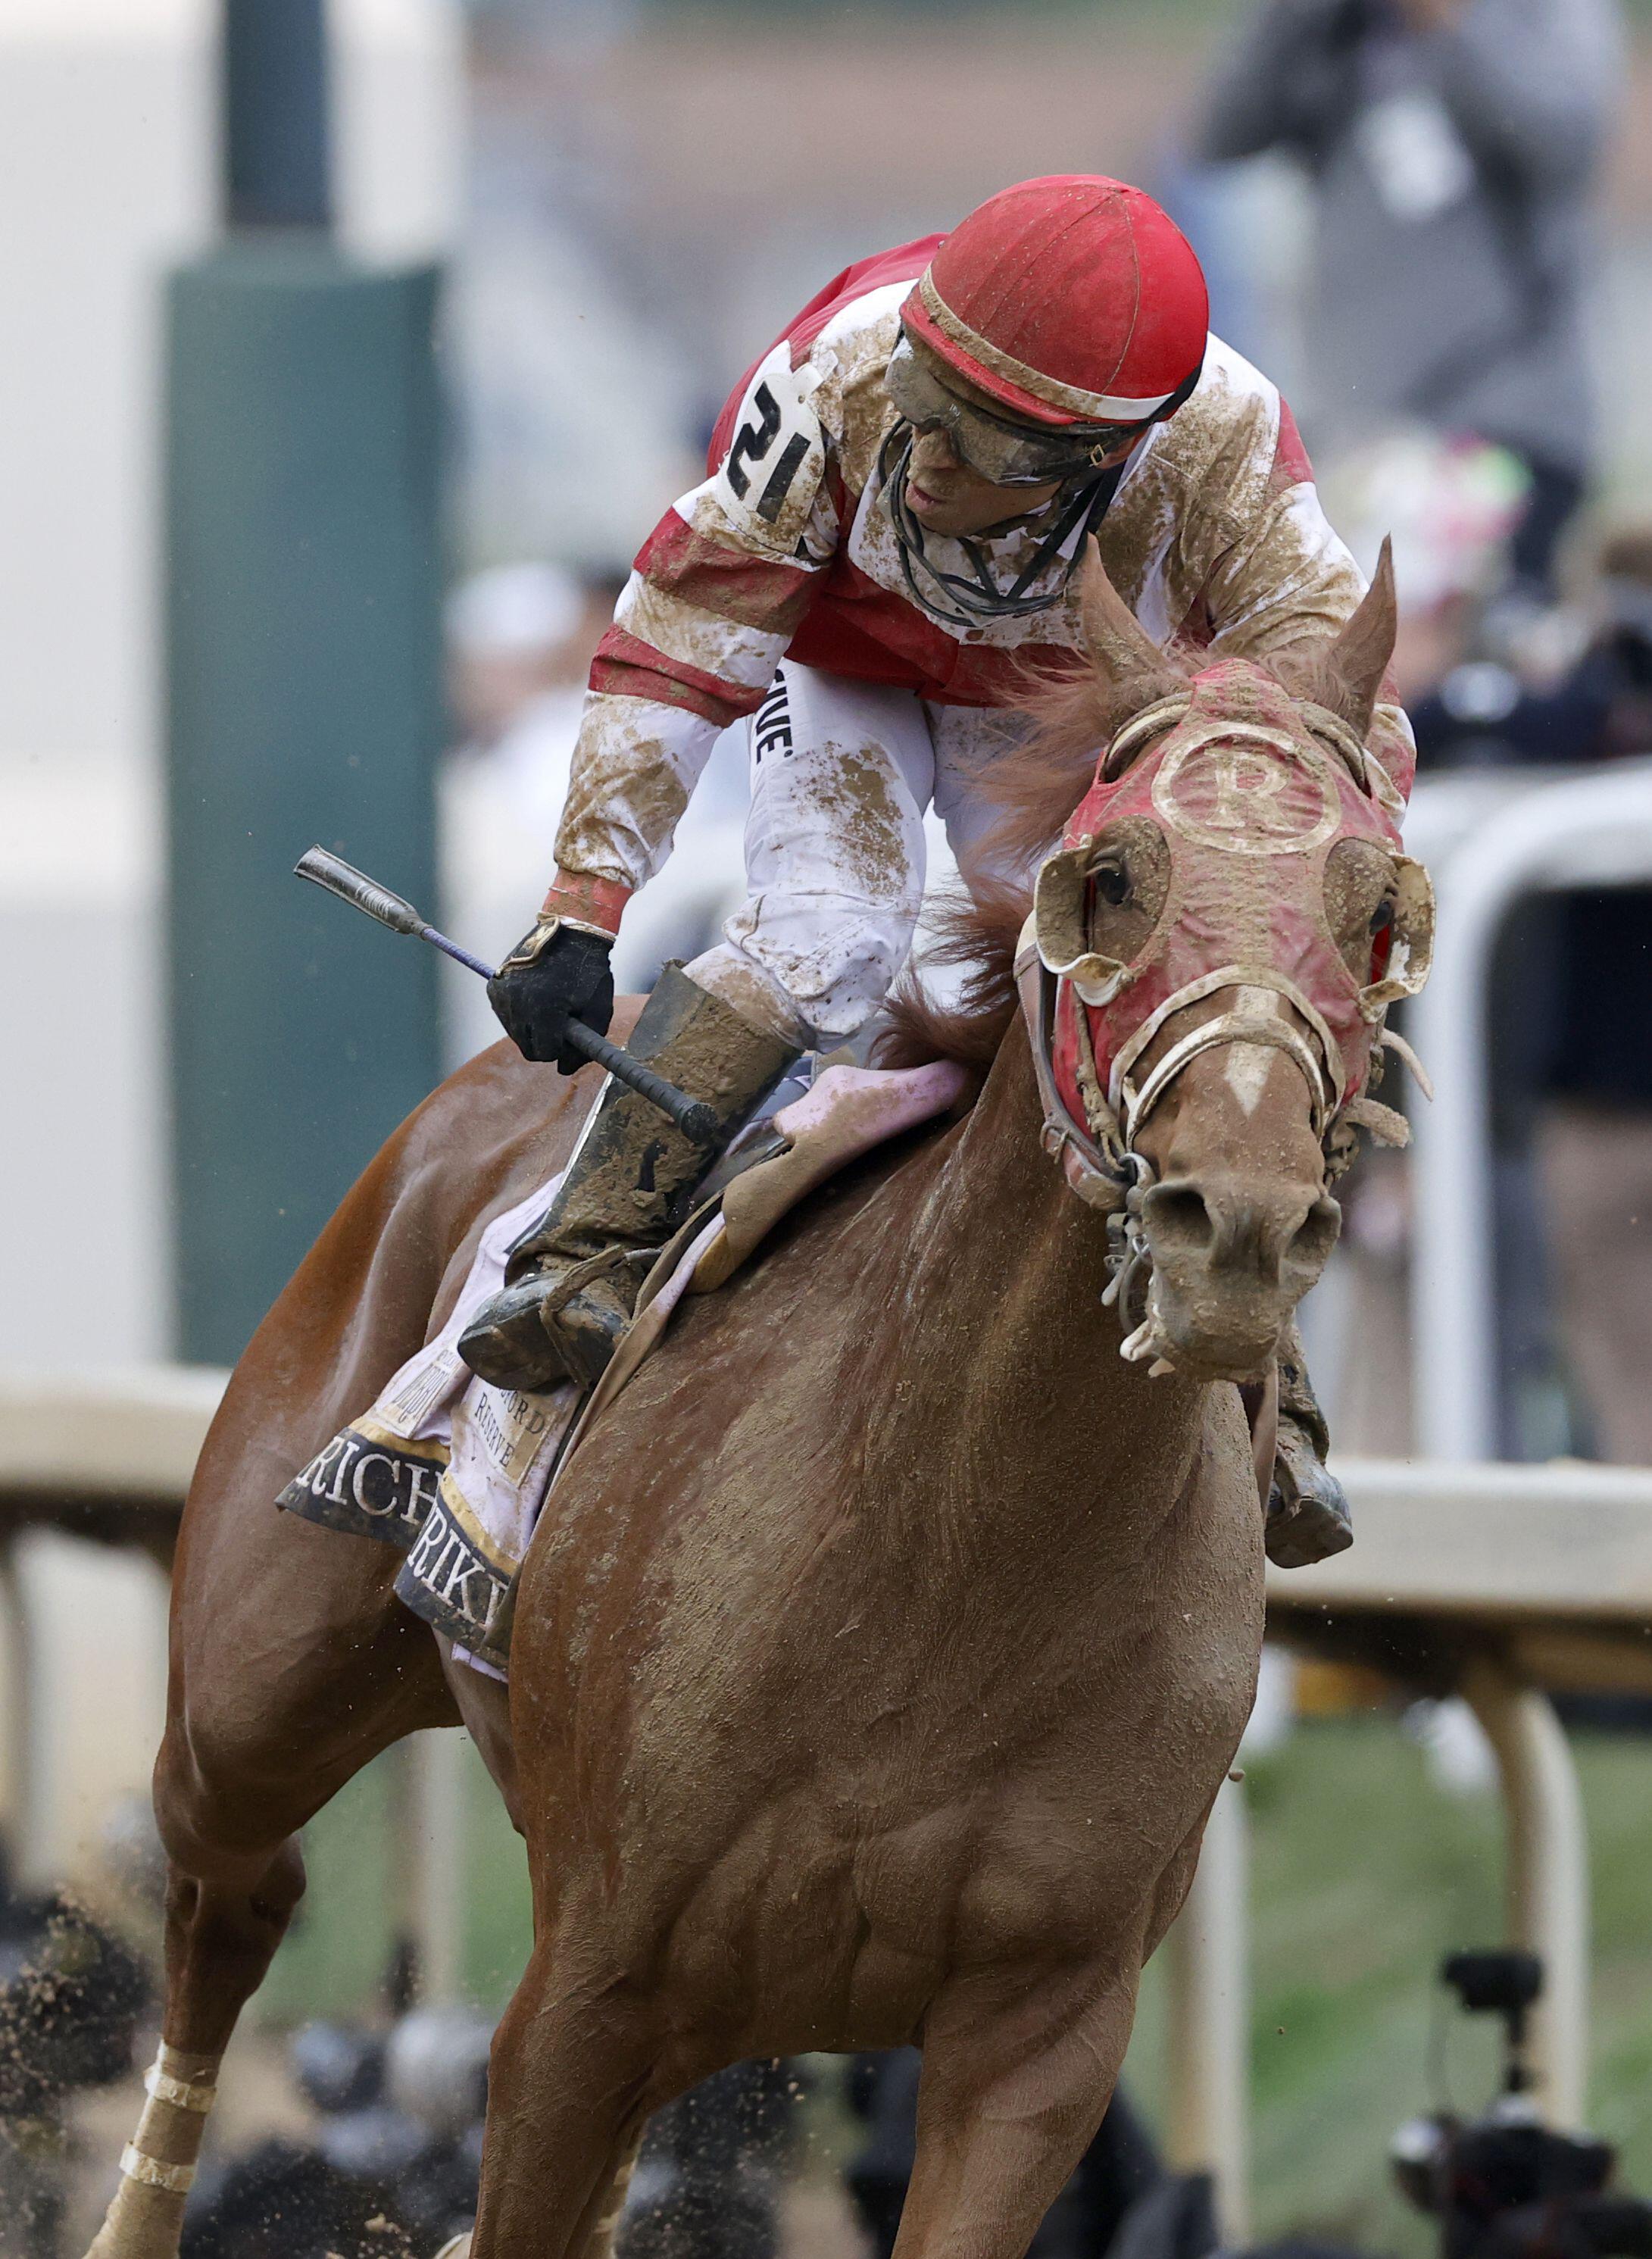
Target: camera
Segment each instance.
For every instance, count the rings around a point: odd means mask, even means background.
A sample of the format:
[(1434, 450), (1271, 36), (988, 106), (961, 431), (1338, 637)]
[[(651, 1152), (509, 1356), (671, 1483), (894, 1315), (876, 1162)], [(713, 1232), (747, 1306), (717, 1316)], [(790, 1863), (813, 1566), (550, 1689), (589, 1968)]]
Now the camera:
[(1512, 2038), (1522, 2025), (1525, 2013), (1538, 1999), (1542, 1990), (1542, 1964), (1535, 1954), (1510, 1949), (1470, 1949), (1447, 1955), (1440, 1971), (1441, 1981), (1457, 1994), (1464, 2011), (1500, 2013), (1510, 2023)]
[(1526, 2055), (1529, 2012), (1542, 1995), (1543, 1970), (1537, 1956), (1511, 1949), (1454, 1952), (1441, 1964), (1440, 1978), (1466, 2013), (1497, 2014), (1506, 2026), (1502, 2090), (1479, 2118), (1465, 2121), (1444, 2112), (1410, 2120), (1394, 2136), (1389, 2156), (1397, 2183), (1410, 2204), (1440, 2220), (1442, 2259), (1652, 2259), (1652, 2203), (1608, 2189), (1617, 2161), (1613, 2147), (1582, 2132), (1563, 2132), (1543, 2124), (1531, 2096), (1532, 2073)]

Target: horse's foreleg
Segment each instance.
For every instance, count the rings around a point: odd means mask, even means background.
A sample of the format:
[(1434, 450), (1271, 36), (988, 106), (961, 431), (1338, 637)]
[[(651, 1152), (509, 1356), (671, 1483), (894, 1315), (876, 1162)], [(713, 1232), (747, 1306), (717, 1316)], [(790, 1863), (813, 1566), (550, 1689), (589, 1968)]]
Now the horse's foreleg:
[(155, 1774), (154, 1810), (169, 1862), (165, 1949), (165, 2001), (160, 2052), (146, 2077), (148, 2098), (133, 2138), (122, 2156), (121, 2178), (88, 2259), (177, 2259), (185, 2206), (216, 2092), (218, 2067), (243, 2006), (262, 1981), (305, 1885), (296, 1831), (372, 1757), (419, 1725), (433, 1722), (442, 1694), (433, 1644), (424, 1635), (424, 1670), (396, 1680), (338, 1685), (327, 1732), (317, 1717), (282, 1716), (279, 1703), (227, 1700), (211, 1708), (210, 1726), (177, 1704), (163, 1743)]
[[(593, 2212), (587, 2230), (576, 2236), (579, 2259), (612, 2259), (642, 2140), (640, 2126), (621, 2152), (599, 2213)], [(436, 2255), (436, 2259), (473, 2259), (474, 2234), (468, 2232), (453, 2239)]]
[(1072, 1972), (1033, 1989), (997, 1982), (958, 1985), (936, 2002), (925, 2021), (915, 2165), (894, 2249), (895, 2259), (1019, 2259), (1095, 2134), (1116, 2083), (1133, 2018), (1136, 1974)]
[(580, 2243), (579, 2259), (612, 2259), (643, 2137), (644, 2127), (640, 2120), (621, 2146), (600, 2211), (595, 2212)]
[(176, 2259), (185, 2205), (216, 2092), (218, 2068), (241, 2007), (263, 1978), (304, 1887), (303, 1865), (296, 1837), (281, 1842), (272, 1856), (222, 1863), (197, 1854), (185, 1866), (171, 1857), (166, 1912), (166, 2007), (160, 2050), (146, 2079), (148, 2096), (134, 2136), (122, 2156), (120, 2182), (88, 2259)]
[(571, 1986), (557, 1970), (554, 1955), (542, 1941), (495, 2034), (491, 2059), (481, 2203), (468, 2259), (609, 2259), (642, 2131), (650, 2053), (635, 2010), (584, 1982)]

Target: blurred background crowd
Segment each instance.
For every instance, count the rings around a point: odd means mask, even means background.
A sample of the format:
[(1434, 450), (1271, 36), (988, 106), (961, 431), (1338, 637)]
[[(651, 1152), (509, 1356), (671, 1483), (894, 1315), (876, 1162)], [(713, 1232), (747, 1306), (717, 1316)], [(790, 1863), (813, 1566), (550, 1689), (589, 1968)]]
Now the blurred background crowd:
[[(1207, 264), (1215, 328), (1277, 379), (1314, 454), (1330, 517), (1368, 567), (1392, 533), (1403, 618), (1397, 664), (1421, 752), (1413, 844), (1448, 867), (1499, 811), (1574, 774), (1619, 775), (1652, 823), (1652, 8), (1641, 0), (335, 0), (327, 18), (330, 210), (265, 213), (260, 233), (224, 181), (223, 17), (214, 0), (0, 0), (0, 989), (8, 1292), (0, 1299), (0, 1361), (8, 1365), (224, 1362), (374, 1144), (444, 1067), (492, 1039), (480, 985), (394, 959), (332, 905), (287, 905), (293, 853), (317, 835), (411, 892), (471, 948), (496, 955), (537, 904), (551, 866), (586, 669), (637, 546), (667, 502), (698, 477), (709, 430), (734, 379), (792, 313), (852, 258), (952, 223), (986, 195), (1023, 176), (1103, 170), (1142, 183), (1182, 222)], [(1499, 918), (1488, 1003), (1496, 1450), (1652, 1464), (1652, 859), (1603, 872), (1561, 854)], [(1257, 2027), (1311, 2023), (1293, 1965), (1304, 1924), (1345, 2007), (1286, 2074), (1259, 2070), (1264, 2208), (1277, 2227), (1404, 2239), (1357, 2144), (1412, 2077), (1431, 1942), (1478, 1906), (1488, 1825), (1446, 1733), (1351, 1771), (1313, 1754), (1257, 1759), (1278, 1806), (1279, 1854)], [(417, 640), (388, 699), (366, 609), (312, 684), (282, 674), (277, 589), (217, 676), (214, 512), (260, 526), (267, 499), (245, 467), (264, 410), (234, 353), (259, 320), (257, 257), (336, 257), (434, 320), (439, 407), (396, 443), (425, 454), (440, 514), (420, 520), (408, 600)], [(8, 2018), (64, 1998), (59, 1964), (83, 1973), (95, 1952), (115, 2027), (0, 2089), (14, 2193), (0, 2205), (0, 2254), (67, 2251), (98, 2190), (61, 2195), (65, 2143), (108, 2153), (125, 2099), (65, 2106), (125, 2070), (148, 1999), (140, 1950), (151, 1904), (137, 1821), (88, 1849), (113, 1796), (143, 1778), (158, 1721), (160, 1578), (32, 1537), (22, 1563), (53, 1628), (44, 1660), (60, 1764), (45, 1836), (28, 1858), (46, 1873), (83, 1872), (102, 1913), (18, 1878), (0, 1924)], [(311, 2021), (290, 2065), (270, 2051), (203, 2200), (193, 2259), (321, 2259), (328, 2172), (352, 2161), (403, 2190), (382, 2248), (424, 2255), (473, 2175), (481, 2022), (393, 2043), (410, 1994), (345, 1848), (373, 1801), (322, 1824), (316, 1915), (282, 1960), (267, 2013), (283, 2028)], [(1346, 1202), (1344, 1244), (1306, 1315), (1339, 1447), (1402, 1455), (1413, 1447), (1406, 1279), (1413, 1215), (1406, 1157), (1363, 1163)], [(897, 2074), (795, 2078), (790, 2070), (737, 2099), (752, 2117), (745, 2243), (761, 2259), (782, 2230), (770, 2180), (800, 2108), (822, 2148), (783, 2234), (790, 2249), (884, 2249), (908, 2094)], [(623, 985), (702, 948), (740, 890), (744, 745), (731, 732), (715, 756), (664, 877), (633, 908), (619, 948)], [(1637, 2136), (1652, 1920), (1619, 1749), (1588, 1760), (1623, 1956), (1605, 2044), (1614, 2132)], [(1418, 1948), (1339, 1869), (1347, 1831), (1396, 1821), (1418, 1791), (1440, 1800), (1431, 1866), (1405, 1879)], [(515, 1880), (481, 1885), (467, 1951), (479, 1997), (495, 2006), (516, 1966), (523, 1909)], [(1070, 2202), (1060, 2248), (1099, 2255), (1148, 2152), (1115, 2126), (1122, 2175)], [(503, 1821), (475, 1786), (474, 1872), (505, 1876)], [(309, 983), (324, 1037), (257, 986), (267, 966)], [(317, 476), (349, 495), (371, 467), (344, 427)], [(242, 762), (231, 837), (210, 830), (214, 759)], [(680, 2127), (659, 2137), (649, 2188), (690, 2176)], [(360, 766), (376, 783), (341, 815), (315, 781)], [(1155, 2014), (1150, 2001), (1132, 2078), (1151, 2097)], [(284, 2239), (268, 2219), (310, 2203), (311, 2242)], [(229, 2163), (264, 2190), (238, 2213)], [(360, 2027), (314, 2024), (341, 1997)], [(418, 749), (397, 771), (375, 730)]]

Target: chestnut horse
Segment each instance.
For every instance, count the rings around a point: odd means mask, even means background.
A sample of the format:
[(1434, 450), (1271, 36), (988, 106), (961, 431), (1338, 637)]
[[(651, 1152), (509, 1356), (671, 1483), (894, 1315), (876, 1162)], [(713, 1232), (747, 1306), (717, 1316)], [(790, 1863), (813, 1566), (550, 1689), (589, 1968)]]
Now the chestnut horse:
[[(1262, 1630), (1262, 1516), (1239, 1380), (1255, 1378), (1335, 1237), (1314, 1058), (1325, 1023), (1278, 997), (1278, 1038), (1232, 1016), (1226, 987), (1170, 1012), (1136, 1059), (1137, 1082), (1179, 1046), (1179, 1064), (1129, 1142), (1152, 1188), (1135, 1204), (1155, 1367), (1122, 1358), (1106, 1218), (1048, 1158), (1048, 1101), (1009, 977), (1014, 923), (981, 912), (973, 1008), (949, 1019), (909, 1001), (895, 1030), (905, 1060), (948, 1051), (986, 1071), (972, 1108), (856, 1165), (783, 1225), (762, 1258), (723, 1291), (684, 1305), (666, 1342), (572, 1455), (540, 1521), (517, 1593), (509, 1695), (452, 1660), (391, 1594), (395, 1552), (273, 1511), (274, 1495), (447, 1316), (486, 1219), (561, 1165), (595, 1091), (495, 1047), (442, 1087), (386, 1147), (350, 1194), (242, 1358), (206, 1444), (187, 1507), (174, 1583), (169, 1720), (156, 1771), (156, 1811), (170, 1861), (163, 2052), (96, 2259), (175, 2259), (185, 2181), (222, 2051), (303, 1889), (296, 1832), (374, 1753), (463, 1709), (528, 1840), (535, 1898), (534, 1954), (495, 2040), (476, 2259), (576, 2259), (601, 2247), (644, 2116), (717, 2068), (747, 2056), (920, 2043), (924, 2056), (916, 2165), (900, 2235), (902, 2259), (1016, 2259), (1097, 2127), (1124, 2054), (1141, 1969), (1178, 1909), (1251, 1702)], [(1085, 601), (1094, 678), (1057, 693), (1057, 722), (1015, 766), (1024, 834), (1047, 848), (1128, 717), (1189, 680), (1148, 642), (1093, 563)], [(1264, 689), (1307, 749), (1303, 697), (1364, 732), (1393, 633), (1386, 575), (1340, 638), (1304, 658), (1293, 693), (1239, 659), (1198, 677), (1242, 733)], [(1095, 962), (1128, 959), (1179, 914), (1147, 825), (1112, 837), (1089, 912)], [(1326, 923), (1349, 966), (1369, 967), (1386, 859), (1376, 850), (1326, 894)], [(1262, 856), (1239, 866), (1264, 904), (1278, 866)]]

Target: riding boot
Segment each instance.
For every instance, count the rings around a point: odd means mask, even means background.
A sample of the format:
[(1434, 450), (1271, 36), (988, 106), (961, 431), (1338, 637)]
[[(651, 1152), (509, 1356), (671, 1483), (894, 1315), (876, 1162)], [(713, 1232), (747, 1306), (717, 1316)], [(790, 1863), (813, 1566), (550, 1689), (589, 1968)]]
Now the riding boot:
[(1310, 1384), (1300, 1332), (1293, 1322), (1284, 1335), (1278, 1357), (1279, 1398), (1274, 1474), (1265, 1515), (1265, 1549), (1270, 1561), (1283, 1568), (1307, 1565), (1342, 1551), (1353, 1543), (1351, 1511), (1344, 1489), (1326, 1466), (1329, 1439), (1326, 1420)]
[(644, 1098), (611, 1078), (547, 1213), (510, 1250), (504, 1288), (484, 1304), (460, 1338), (459, 1353), (479, 1377), (501, 1387), (529, 1391), (548, 1388), (568, 1378), (587, 1387), (601, 1377), (632, 1313), (638, 1291), (660, 1248), (690, 1211), (696, 1189), (725, 1144), (798, 1056), (797, 1047), (750, 1023), (673, 964), (663, 971), (629, 1040), (632, 1055), (715, 1110), (716, 1134), (703, 1142), (689, 1138)]

